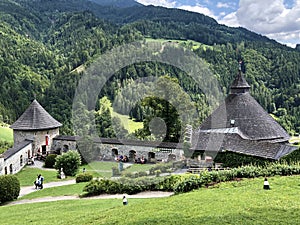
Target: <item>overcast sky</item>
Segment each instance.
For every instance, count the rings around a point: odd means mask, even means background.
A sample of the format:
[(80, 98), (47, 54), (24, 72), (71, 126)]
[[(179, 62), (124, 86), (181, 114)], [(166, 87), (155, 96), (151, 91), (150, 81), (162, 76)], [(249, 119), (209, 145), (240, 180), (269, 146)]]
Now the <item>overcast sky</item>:
[(241, 26), (260, 34), (265, 35), (272, 39), (289, 46), (294, 47), (297, 43), (300, 44), (300, 0), (222, 0), (135, 0), (138, 2), (145, 5), (151, 5), (162, 6), (172, 8), (178, 8), (201, 13), (209, 16), (217, 20), (221, 24), (233, 27)]

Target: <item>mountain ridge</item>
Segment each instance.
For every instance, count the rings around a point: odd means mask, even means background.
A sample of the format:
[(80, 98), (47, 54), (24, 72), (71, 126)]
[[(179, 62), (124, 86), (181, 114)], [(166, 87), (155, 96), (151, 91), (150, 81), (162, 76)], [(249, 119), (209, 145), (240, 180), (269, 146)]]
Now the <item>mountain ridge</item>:
[[(243, 58), (246, 63), (247, 69), (246, 77), (251, 84), (253, 95), (265, 109), (279, 117), (281, 123), (292, 132), (300, 132), (299, 111), (300, 96), (297, 91), (300, 83), (298, 62), (300, 58), (299, 52), (266, 37), (255, 33), (243, 28), (232, 28), (219, 24), (213, 19), (200, 14), (177, 9), (170, 9), (153, 6), (135, 6), (122, 8), (110, 5), (104, 6), (85, 0), (16, 0), (12, 1), (4, 0), (0, 2), (0, 16), (1, 20), (0, 33), (0, 63), (1, 87), (4, 87), (0, 97), (0, 114), (3, 120), (13, 122), (29, 104), (34, 95), (38, 94), (41, 102), (54, 118), (65, 124), (62, 133), (71, 133), (70, 111), (76, 85), (82, 74), (70, 73), (79, 66), (92, 63), (95, 58), (114, 47), (134, 41), (141, 41), (148, 38), (171, 40), (182, 40), (180, 44), (193, 50), (197, 55), (205, 60), (218, 78), (225, 93), (236, 72), (238, 59)], [(158, 65), (149, 63), (144, 65), (134, 65), (119, 72), (113, 82), (105, 87), (102, 94), (114, 99), (116, 88), (130, 79), (145, 76), (144, 70), (148, 71), (150, 75), (171, 73), (178, 77), (183, 77), (180, 71), (162, 65), (160, 70), (155, 72)], [(199, 90), (186, 80), (179, 81), (199, 105), (204, 104), (197, 96)], [(205, 105), (200, 113), (202, 119), (208, 114), (208, 110)], [(196, 48), (190, 40), (199, 42)], [(132, 77), (128, 77), (126, 69), (130, 71)]]

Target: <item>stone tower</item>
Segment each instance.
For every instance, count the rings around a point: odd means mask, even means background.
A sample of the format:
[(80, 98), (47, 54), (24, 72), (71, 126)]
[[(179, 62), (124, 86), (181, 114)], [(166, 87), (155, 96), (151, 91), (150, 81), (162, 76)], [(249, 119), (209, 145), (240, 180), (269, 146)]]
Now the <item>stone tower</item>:
[(20, 143), (25, 140), (32, 140), (32, 149), (31, 156), (38, 154), (46, 155), (49, 150), (52, 143), (53, 138), (59, 134), (59, 127), (63, 125), (56, 120), (39, 104), (37, 100), (34, 100), (31, 104), (15, 123), (10, 126), (13, 130), (14, 140), (14, 147)]

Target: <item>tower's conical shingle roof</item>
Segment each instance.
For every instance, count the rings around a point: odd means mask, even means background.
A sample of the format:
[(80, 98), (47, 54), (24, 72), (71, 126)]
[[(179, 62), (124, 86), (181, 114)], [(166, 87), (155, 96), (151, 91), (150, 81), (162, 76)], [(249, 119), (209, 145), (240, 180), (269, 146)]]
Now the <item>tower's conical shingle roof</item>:
[(39, 104), (37, 100), (34, 100), (32, 103), (20, 117), (14, 124), (10, 126), (12, 129), (17, 130), (43, 130), (57, 128), (63, 125), (56, 120)]
[(227, 150), (266, 158), (277, 159), (295, 150), (296, 148), (287, 144), (290, 137), (286, 131), (268, 114), (250, 94), (250, 87), (240, 70), (234, 82), (232, 83), (230, 93), (222, 104), (205, 120), (197, 131), (193, 133), (191, 150), (202, 150), (214, 152), (216, 153), (221, 150)]
[(249, 90), (250, 87), (243, 76), (240, 70), (231, 87), (231, 93), (227, 97), (224, 103), (215, 110), (203, 123), (200, 128), (206, 130), (210, 129), (223, 128), (238, 127), (241, 132), (247, 137), (252, 140), (277, 140), (280, 142), (288, 141), (290, 137), (286, 131), (266, 112), (254, 98), (250, 95)]

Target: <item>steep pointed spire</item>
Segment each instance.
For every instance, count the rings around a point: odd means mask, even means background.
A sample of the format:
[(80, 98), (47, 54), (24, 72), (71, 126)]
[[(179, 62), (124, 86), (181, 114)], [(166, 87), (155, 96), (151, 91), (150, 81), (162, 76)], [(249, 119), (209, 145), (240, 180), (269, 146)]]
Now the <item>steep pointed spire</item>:
[(231, 90), (230, 93), (232, 94), (236, 94), (249, 92), (250, 88), (250, 86), (247, 82), (243, 75), (242, 71), (243, 63), (242, 61), (239, 61), (239, 70), (237, 76), (233, 82), (231, 86)]

